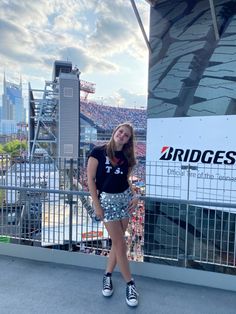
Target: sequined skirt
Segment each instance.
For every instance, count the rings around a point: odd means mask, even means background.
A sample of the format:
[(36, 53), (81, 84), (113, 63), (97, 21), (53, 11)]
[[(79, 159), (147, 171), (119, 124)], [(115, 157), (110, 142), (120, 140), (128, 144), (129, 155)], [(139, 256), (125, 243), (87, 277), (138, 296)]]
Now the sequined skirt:
[(104, 222), (120, 220), (125, 218), (129, 218), (131, 216), (128, 210), (129, 202), (131, 201), (132, 197), (132, 193), (130, 188), (128, 188), (128, 189), (121, 193), (110, 193), (102, 192), (100, 195), (100, 201), (101, 205), (104, 210)]

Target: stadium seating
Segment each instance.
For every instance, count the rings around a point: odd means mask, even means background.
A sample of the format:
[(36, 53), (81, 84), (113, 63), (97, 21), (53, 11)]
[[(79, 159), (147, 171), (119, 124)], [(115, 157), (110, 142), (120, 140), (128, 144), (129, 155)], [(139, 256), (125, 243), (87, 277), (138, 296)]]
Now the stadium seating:
[(121, 122), (128, 121), (132, 123), (134, 127), (136, 132), (146, 132), (146, 123), (147, 121), (146, 110), (142, 109), (136, 109), (115, 107), (102, 105), (95, 102), (89, 102), (81, 101), (80, 110), (81, 110), (81, 114), (95, 126), (100, 129), (104, 131), (110, 131)]

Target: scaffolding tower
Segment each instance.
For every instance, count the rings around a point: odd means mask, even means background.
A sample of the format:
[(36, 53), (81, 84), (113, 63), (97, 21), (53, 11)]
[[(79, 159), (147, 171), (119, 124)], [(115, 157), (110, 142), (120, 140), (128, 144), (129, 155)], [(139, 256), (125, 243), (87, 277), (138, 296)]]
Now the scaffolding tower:
[(57, 82), (51, 81), (46, 81), (45, 84), (44, 90), (36, 89), (32, 89), (29, 82), (29, 153), (30, 157), (40, 156), (44, 156), (53, 157), (55, 153), (56, 149), (57, 139), (57, 133), (56, 129), (58, 124), (58, 103), (59, 99), (58, 94)]
[(80, 131), (80, 99), (82, 90), (84, 97), (87, 101), (88, 94), (95, 93), (95, 84), (85, 81), (80, 80), (80, 72), (76, 65), (73, 69), (71, 61), (57, 61), (54, 62), (52, 77), (52, 81), (45, 81), (45, 86), (43, 90), (37, 89), (33, 89), (29, 83), (29, 158), (43, 156), (53, 159), (59, 157), (79, 158)]

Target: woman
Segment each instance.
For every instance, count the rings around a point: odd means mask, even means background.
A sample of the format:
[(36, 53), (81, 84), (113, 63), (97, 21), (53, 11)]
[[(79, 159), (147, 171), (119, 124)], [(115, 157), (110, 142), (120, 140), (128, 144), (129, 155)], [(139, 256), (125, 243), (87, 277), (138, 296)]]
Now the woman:
[(129, 178), (132, 169), (136, 163), (134, 151), (134, 131), (132, 125), (128, 123), (123, 123), (116, 127), (109, 141), (106, 145), (95, 147), (90, 154), (87, 167), (88, 185), (97, 218), (103, 221), (106, 228), (112, 241), (112, 244), (105, 273), (103, 279), (103, 288), (102, 292), (105, 297), (113, 295), (112, 273), (117, 263), (123, 276), (127, 284), (126, 291), (126, 301), (129, 306), (138, 306), (138, 295), (134, 281), (131, 276), (127, 254), (127, 249), (124, 235), (129, 223), (129, 219), (137, 206), (138, 200), (133, 193)]

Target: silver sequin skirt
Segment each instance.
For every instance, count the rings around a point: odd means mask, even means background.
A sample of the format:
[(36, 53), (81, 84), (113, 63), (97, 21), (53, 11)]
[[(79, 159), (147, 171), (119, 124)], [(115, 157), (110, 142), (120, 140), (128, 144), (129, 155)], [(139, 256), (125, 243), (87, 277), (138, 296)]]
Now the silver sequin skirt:
[(101, 205), (104, 210), (104, 222), (120, 220), (126, 218), (130, 218), (130, 214), (128, 210), (129, 202), (131, 201), (132, 197), (132, 193), (130, 188), (128, 188), (128, 189), (121, 193), (110, 193), (102, 192), (100, 195), (100, 201)]

